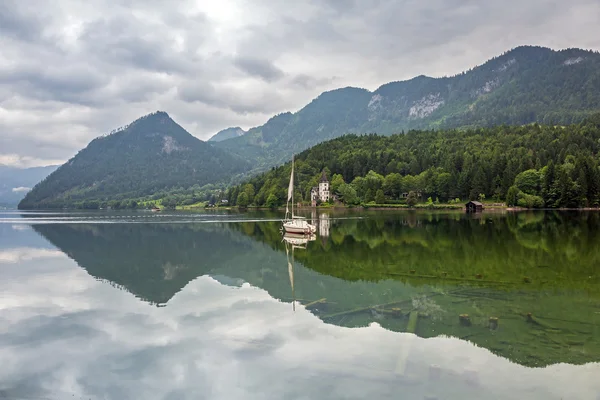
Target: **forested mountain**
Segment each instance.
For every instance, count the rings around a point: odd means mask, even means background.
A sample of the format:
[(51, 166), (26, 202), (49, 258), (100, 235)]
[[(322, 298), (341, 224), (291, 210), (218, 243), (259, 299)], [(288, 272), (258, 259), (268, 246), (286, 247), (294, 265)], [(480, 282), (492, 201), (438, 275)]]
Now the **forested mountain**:
[(244, 130), (239, 127), (231, 127), (233, 128), (228, 128), (220, 131), (207, 140), (209, 141), (207, 142), (218, 142), (229, 139), (241, 136), (246, 133)]
[(245, 135), (216, 143), (221, 147), (253, 161), (255, 166), (264, 168), (289, 160), (293, 154), (323, 141), (350, 133), (375, 133), (387, 135), (413, 129), (480, 127), (489, 127), (501, 124), (520, 125), (535, 122), (547, 124), (565, 124), (576, 123), (600, 109), (600, 53), (575, 49), (556, 51), (547, 48), (526, 46), (516, 48), (477, 67), (452, 77), (432, 78), (421, 75), (410, 80), (385, 84), (373, 92), (363, 89), (348, 87), (323, 93), (298, 112), (277, 115), (261, 126), (250, 129)]
[(73, 207), (96, 208), (104, 203), (116, 202), (127, 199), (134, 199), (168, 189), (201, 186), (208, 183), (229, 180), (235, 175), (249, 169), (248, 163), (194, 137), (177, 124), (164, 112), (157, 112), (141, 118), (127, 126), (109, 134), (95, 139), (75, 156), (32, 189), (19, 204), (19, 209), (38, 208)]
[[(600, 202), (600, 173), (599, 169), (600, 131), (600, 115), (596, 115), (579, 124), (565, 126), (531, 125), (440, 131), (413, 131), (403, 134), (389, 136), (367, 135), (348, 135), (319, 144), (296, 156), (296, 199), (308, 199), (311, 187), (316, 186), (324, 168), (330, 178), (332, 192), (338, 194), (346, 204), (375, 202), (379, 204), (397, 201), (408, 192), (420, 193), (421, 199), (438, 199), (442, 202), (457, 198), (464, 199), (492, 198), (505, 201), (509, 204), (530, 207), (569, 207), (598, 206)], [(227, 193), (230, 203), (235, 204), (242, 198), (244, 203), (274, 206), (284, 204), (286, 197), (291, 164), (287, 163), (231, 189)]]
[(17, 168), (0, 165), (0, 206), (15, 207), (19, 202), (32, 187), (46, 177), (59, 167), (54, 165), (50, 166), (25, 168)]

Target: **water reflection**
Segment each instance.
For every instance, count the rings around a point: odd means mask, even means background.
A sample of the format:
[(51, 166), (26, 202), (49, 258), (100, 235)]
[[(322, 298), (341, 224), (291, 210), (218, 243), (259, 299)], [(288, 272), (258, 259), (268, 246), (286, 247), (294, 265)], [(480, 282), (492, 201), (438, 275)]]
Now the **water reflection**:
[(302, 233), (301, 235), (290, 233), (286, 233), (282, 236), (285, 243), (286, 255), (288, 266), (288, 271), (292, 295), (293, 310), (295, 311), (295, 307), (296, 301), (294, 287), (294, 255), (295, 249), (306, 249), (309, 241), (313, 241), (317, 238), (315, 234), (303, 235)]
[[(595, 215), (527, 214), (474, 219), (461, 215), (393, 214), (382, 217), (351, 219), (326, 218), (329, 236), (317, 236), (317, 240), (282, 240), (278, 222), (141, 224), (39, 224), (33, 228), (98, 280), (91, 279), (63, 257), (25, 258), (0, 266), (0, 358), (7, 367), (0, 370), (0, 397), (101, 398), (397, 398), (477, 399), (482, 398), (596, 399), (600, 392), (599, 337), (600, 295), (595, 267), (600, 251), (592, 245), (599, 235)], [(468, 314), (471, 324), (460, 325), (459, 314)], [(130, 293), (149, 302), (167, 307), (153, 307), (136, 300)], [(497, 327), (491, 329), (490, 317), (498, 317)]]
[(291, 278), (291, 263), (285, 261), (284, 254), (289, 254), (290, 240), (282, 241), (277, 222), (249, 222), (241, 224), (87, 225), (34, 225), (35, 229), (97, 278), (117, 285), (152, 303), (164, 304), (197, 276), (209, 275), (239, 279), (266, 290), (274, 297), (286, 301), (298, 300), (325, 322), (347, 327), (360, 327), (376, 322), (393, 331), (411, 331), (423, 337), (448, 335), (470, 341), (522, 365), (541, 366), (563, 362), (578, 364), (599, 360), (600, 351), (600, 287), (595, 266), (600, 259), (600, 252), (592, 244), (598, 237), (596, 214), (575, 217), (558, 214), (524, 214), (474, 219), (460, 214), (433, 215), (411, 213), (380, 218), (332, 220), (327, 216), (323, 225), (328, 227), (331, 236), (301, 243), (306, 249), (293, 255), (298, 263)]

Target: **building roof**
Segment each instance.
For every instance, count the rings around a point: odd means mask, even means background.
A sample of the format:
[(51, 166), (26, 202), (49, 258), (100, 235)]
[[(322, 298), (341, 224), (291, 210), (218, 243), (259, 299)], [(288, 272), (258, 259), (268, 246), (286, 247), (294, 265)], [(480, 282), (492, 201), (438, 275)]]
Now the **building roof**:
[(328, 182), (328, 181), (325, 170), (323, 170), (322, 173), (320, 180), (320, 182)]
[(470, 201), (466, 204), (473, 204), (477, 206), (483, 206), (483, 204), (481, 202), (477, 201)]

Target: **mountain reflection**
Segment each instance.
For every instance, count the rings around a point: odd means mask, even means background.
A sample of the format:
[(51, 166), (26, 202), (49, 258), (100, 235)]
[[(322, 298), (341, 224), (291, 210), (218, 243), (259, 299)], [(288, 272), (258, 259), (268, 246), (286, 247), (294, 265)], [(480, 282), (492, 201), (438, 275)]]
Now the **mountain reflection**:
[(226, 285), (238, 286), (243, 282), (262, 288), (275, 298), (301, 304), (327, 323), (348, 327), (359, 327), (375, 322), (392, 331), (413, 332), (422, 337), (451, 336), (472, 342), (522, 365), (543, 366), (562, 362), (576, 364), (600, 361), (600, 282), (595, 267), (600, 260), (600, 250), (595, 245), (600, 237), (598, 215), (557, 213), (484, 214), (474, 217), (456, 213), (444, 214), (406, 213), (342, 216), (324, 213), (307, 214), (318, 226), (318, 237), (301, 245), (307, 248), (293, 252), (294, 262), (288, 262), (292, 243), (282, 239), (278, 222), (253, 221), (236, 223), (185, 224), (52, 224), (32, 225), (35, 229), (95, 277), (112, 283), (153, 304), (165, 304), (195, 277), (209, 275)]

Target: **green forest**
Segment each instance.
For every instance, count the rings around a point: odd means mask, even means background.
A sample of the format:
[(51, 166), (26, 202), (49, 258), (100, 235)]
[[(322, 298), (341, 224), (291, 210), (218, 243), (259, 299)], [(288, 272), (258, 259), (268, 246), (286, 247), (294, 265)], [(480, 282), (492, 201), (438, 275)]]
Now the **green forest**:
[[(600, 146), (600, 115), (596, 115), (579, 124), (565, 126), (529, 125), (442, 131), (415, 131), (391, 136), (367, 135), (348, 135), (319, 144), (297, 155), (295, 162), (295, 197), (300, 203), (310, 198), (310, 189), (317, 184), (322, 171), (326, 171), (333, 195), (346, 205), (407, 203), (412, 206), (418, 202), (453, 202), (471, 199), (490, 199), (506, 202), (508, 206), (561, 208), (594, 207), (600, 205), (600, 176), (598, 154)], [(243, 207), (249, 205), (276, 207), (285, 204), (291, 167), (290, 162), (228, 189), (226, 194), (229, 204)]]

